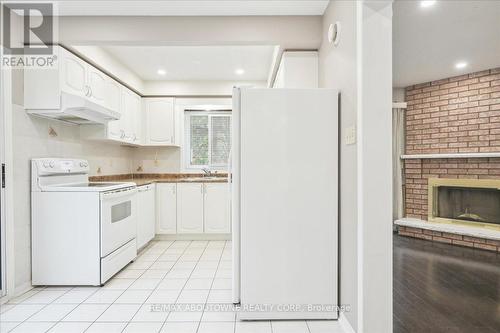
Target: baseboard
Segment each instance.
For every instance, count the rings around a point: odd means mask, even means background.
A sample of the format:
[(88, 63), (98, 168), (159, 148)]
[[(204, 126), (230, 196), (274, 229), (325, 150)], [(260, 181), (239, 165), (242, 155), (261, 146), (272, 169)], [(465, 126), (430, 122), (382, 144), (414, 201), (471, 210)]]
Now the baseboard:
[(175, 234), (167, 235), (157, 234), (154, 239), (155, 240), (231, 240), (231, 234)]
[(15, 287), (13, 294), (10, 298), (12, 299), (21, 295), (27, 292), (32, 289), (33, 289), (33, 287), (30, 280), (27, 282), (19, 286)]
[(345, 333), (356, 333), (355, 331), (348, 320), (343, 312), (341, 312), (339, 316), (338, 321)]

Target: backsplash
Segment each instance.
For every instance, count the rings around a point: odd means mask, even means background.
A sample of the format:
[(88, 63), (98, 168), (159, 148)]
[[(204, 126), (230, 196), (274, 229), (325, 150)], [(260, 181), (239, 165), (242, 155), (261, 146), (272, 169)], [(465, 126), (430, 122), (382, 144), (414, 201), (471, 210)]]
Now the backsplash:
[(143, 173), (147, 174), (152, 173), (179, 173), (181, 170), (181, 149), (178, 147), (140, 147), (142, 148), (132, 149), (131, 154), (132, 173)]

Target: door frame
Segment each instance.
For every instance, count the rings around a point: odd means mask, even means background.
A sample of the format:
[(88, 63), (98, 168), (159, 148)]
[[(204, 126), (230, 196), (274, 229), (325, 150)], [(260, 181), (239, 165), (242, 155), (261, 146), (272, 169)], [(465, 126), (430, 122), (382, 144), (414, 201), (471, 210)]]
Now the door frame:
[[(2, 205), (0, 220), (1, 235), (2, 257), (0, 261), (0, 265), (2, 265), (1, 275), (2, 281), (2, 290), (0, 294), (0, 304), (4, 303), (14, 296), (15, 290), (15, 280), (14, 243), (13, 198), (12, 167), (13, 163), (12, 144), (12, 68), (0, 65), (0, 125), (3, 135), (0, 135), (0, 161), (6, 165), (5, 170), (5, 188), (0, 190), (2, 191), (1, 205)], [(0, 58), (3, 57), (3, 46), (0, 46)]]

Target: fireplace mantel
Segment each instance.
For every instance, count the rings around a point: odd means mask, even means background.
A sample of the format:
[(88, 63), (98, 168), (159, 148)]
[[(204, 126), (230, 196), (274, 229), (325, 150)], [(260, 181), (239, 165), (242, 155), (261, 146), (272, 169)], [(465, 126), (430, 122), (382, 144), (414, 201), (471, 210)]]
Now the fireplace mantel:
[(423, 154), (405, 155), (401, 155), (401, 159), (405, 160), (406, 159), (444, 159), (467, 158), (491, 158), (500, 157), (500, 152), (490, 152), (486, 153), (459, 153), (437, 154)]

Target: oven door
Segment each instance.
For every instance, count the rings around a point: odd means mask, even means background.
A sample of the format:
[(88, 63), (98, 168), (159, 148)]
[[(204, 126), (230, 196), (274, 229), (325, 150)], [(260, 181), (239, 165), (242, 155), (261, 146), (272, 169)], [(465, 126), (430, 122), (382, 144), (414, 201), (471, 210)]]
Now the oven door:
[(101, 256), (104, 257), (136, 237), (136, 205), (137, 189), (135, 188), (129, 188), (101, 193)]

